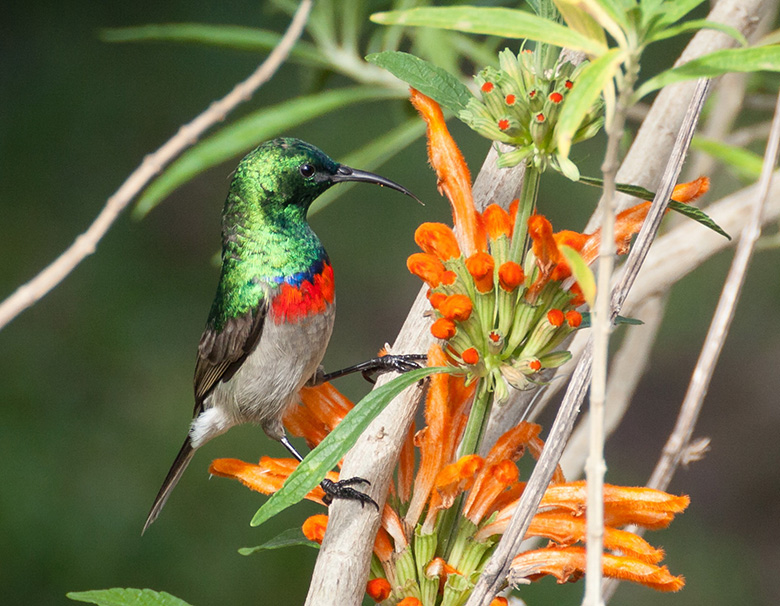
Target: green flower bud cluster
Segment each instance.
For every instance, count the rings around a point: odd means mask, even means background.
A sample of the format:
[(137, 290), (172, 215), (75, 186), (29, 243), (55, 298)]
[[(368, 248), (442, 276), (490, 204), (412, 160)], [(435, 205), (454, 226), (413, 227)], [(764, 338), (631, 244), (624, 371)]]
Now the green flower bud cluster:
[[(512, 167), (522, 162), (541, 171), (550, 166), (576, 182), (580, 176), (578, 170), (572, 161), (557, 152), (555, 132), (558, 118), (567, 95), (584, 66), (558, 60), (553, 67), (546, 69), (537, 65), (533, 51), (525, 50), (518, 55), (506, 49), (499, 54), (499, 68), (486, 67), (475, 78), (481, 98), (473, 97), (458, 117), (482, 136), (514, 146), (515, 150), (500, 153), (498, 162), (500, 167)], [(573, 138), (574, 143), (593, 137), (603, 125), (602, 101), (600, 101), (590, 109)]]

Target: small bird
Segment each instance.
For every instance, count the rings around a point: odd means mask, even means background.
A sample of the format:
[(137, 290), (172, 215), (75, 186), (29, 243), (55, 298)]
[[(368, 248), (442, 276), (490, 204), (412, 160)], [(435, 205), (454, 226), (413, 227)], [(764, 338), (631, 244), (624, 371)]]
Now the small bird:
[[(316, 198), (336, 183), (354, 181), (383, 185), (415, 198), (407, 189), (381, 176), (340, 165), (314, 146), (294, 138), (279, 138), (260, 145), (241, 160), (235, 172), (222, 214), (222, 268), (217, 290), (199, 345), (194, 377), (195, 411), (188, 435), (162, 485), (144, 525), (143, 532), (154, 522), (196, 451), (202, 445), (236, 425), (246, 423), (259, 424), (268, 436), (279, 441), (299, 460), (303, 459), (286, 437), (281, 420), (303, 385), (320, 383), (354, 371), (408, 370), (420, 356), (384, 356), (326, 376), (320, 366), (333, 328), (335, 305), (333, 269), (322, 244), (307, 222), (307, 212)], [(349, 498), (377, 505), (369, 496), (350, 487), (366, 480), (352, 478), (338, 482), (322, 481), (327, 498)]]

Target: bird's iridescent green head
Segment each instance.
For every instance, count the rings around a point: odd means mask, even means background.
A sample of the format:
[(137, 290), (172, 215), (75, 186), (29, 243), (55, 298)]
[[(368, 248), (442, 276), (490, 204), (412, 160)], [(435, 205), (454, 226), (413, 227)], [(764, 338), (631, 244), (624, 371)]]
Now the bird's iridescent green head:
[(295, 138), (279, 138), (262, 144), (243, 158), (237, 167), (230, 189), (231, 197), (237, 197), (241, 202), (260, 205), (266, 216), (295, 215), (304, 217), (313, 201), (334, 184), (343, 181), (360, 181), (386, 186), (413, 197), (409, 191), (394, 182), (375, 174), (350, 168), (336, 162), (315, 146)]

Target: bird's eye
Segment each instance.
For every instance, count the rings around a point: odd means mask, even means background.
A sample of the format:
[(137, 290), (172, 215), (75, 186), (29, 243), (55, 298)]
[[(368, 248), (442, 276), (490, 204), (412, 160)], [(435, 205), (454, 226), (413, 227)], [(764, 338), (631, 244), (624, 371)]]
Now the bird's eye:
[(312, 177), (315, 173), (315, 169), (312, 165), (307, 163), (300, 166), (299, 170), (302, 176), (306, 178)]

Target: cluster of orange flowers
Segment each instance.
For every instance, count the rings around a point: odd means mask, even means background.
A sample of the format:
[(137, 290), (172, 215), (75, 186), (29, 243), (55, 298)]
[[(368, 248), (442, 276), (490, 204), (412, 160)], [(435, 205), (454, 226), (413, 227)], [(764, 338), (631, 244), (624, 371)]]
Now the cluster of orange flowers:
[[(464, 377), (443, 374), (431, 376), (425, 408), (426, 427), (411, 433), (404, 447), (391, 493), (382, 511), (381, 527), (375, 540), (372, 576), (366, 590), (378, 603), (428, 606), (457, 604), (468, 593), (501, 534), (505, 531), (524, 489), (516, 462), (528, 451), (536, 458), (543, 448), (539, 426), (524, 422), (506, 432), (484, 457), (473, 454), (458, 457), (458, 449), (474, 393), (474, 386), (466, 386)], [(616, 528), (630, 523), (651, 529), (664, 527), (688, 505), (689, 499), (646, 488), (605, 487), (605, 548), (611, 552), (604, 555), (604, 575), (632, 581), (666, 592), (681, 589), (684, 580), (658, 564), (664, 553), (638, 536)], [(560, 582), (577, 580), (584, 571), (585, 506), (586, 492), (583, 482), (567, 483), (558, 469), (527, 532), (527, 537), (542, 537), (550, 542), (547, 546), (519, 553), (512, 562), (510, 582), (517, 584), (553, 574)], [(349, 411), (353, 404), (329, 384), (302, 390), (302, 403), (289, 411), (284, 420), (292, 434), (302, 436), (314, 447)], [(232, 459), (215, 459), (209, 470), (213, 474), (237, 479), (252, 489), (267, 494), (277, 491), (297, 465), (297, 460), (263, 457), (257, 465)], [(312, 541), (321, 542), (327, 525), (327, 515), (319, 514), (306, 519), (302, 531)], [(452, 536), (442, 536), (443, 514), (452, 509), (459, 515)], [(436, 345), (429, 351), (430, 365), (445, 363), (445, 353)], [(322, 504), (323, 492), (318, 486), (306, 497)]]
[[(560, 365), (570, 354), (553, 350), (583, 321), (576, 307), (582, 304), (582, 297), (559, 248), (564, 244), (576, 250), (588, 264), (596, 258), (600, 233), (553, 232), (550, 222), (541, 215), (531, 215), (526, 225), (515, 225), (516, 208), (508, 212), (493, 204), (480, 214), (473, 205), (468, 169), (446, 128), (440, 109), (432, 100), (412, 90), (412, 101), (428, 123), (429, 153), (441, 190), (451, 200), (456, 231), (442, 224), (426, 223), (414, 235), (423, 252), (410, 256), (408, 267), (429, 285), (428, 296), (436, 317), (431, 330), (440, 341), (428, 351), (429, 366), (453, 365), (453, 373), (431, 376), (425, 406), (425, 426), (416, 433), (413, 426), (400, 455), (395, 481), (383, 510), (366, 592), (377, 602), (395, 606), (449, 606), (463, 603), (508, 524), (525, 489), (517, 464), (526, 451), (537, 458), (543, 447), (539, 425), (523, 422), (504, 433), (483, 458), (462, 444), (477, 387), (476, 379), (483, 381), (480, 393), (492, 392), (497, 400), (506, 395), (507, 385), (526, 389), (539, 369)], [(650, 489), (605, 485), (605, 517), (603, 575), (634, 582), (662, 591), (678, 591), (685, 582), (659, 563), (664, 553), (637, 535), (618, 528), (630, 524), (650, 529), (666, 527), (690, 503), (688, 498)], [(515, 586), (550, 574), (560, 582), (575, 581), (584, 573), (586, 494), (584, 482), (567, 482), (558, 469), (527, 532), (527, 538), (547, 539), (548, 544), (515, 555), (508, 581)], [(346, 416), (353, 404), (329, 384), (301, 390), (301, 403), (286, 412), (285, 425), (293, 435), (304, 437), (313, 448)], [(210, 473), (233, 478), (266, 495), (278, 491), (298, 464), (295, 460), (263, 457), (257, 465), (227, 458), (213, 461)], [(616, 243), (623, 253), (648, 212), (649, 202), (620, 213), (616, 222)], [(309, 540), (322, 542), (328, 517), (321, 513), (306, 520), (302, 530)], [(685, 202), (706, 191), (706, 179), (677, 187), (674, 198)], [(322, 488), (316, 487), (306, 497), (324, 505)], [(497, 595), (491, 606), (506, 606), (506, 599)], [(526, 236), (531, 244), (524, 252)]]

